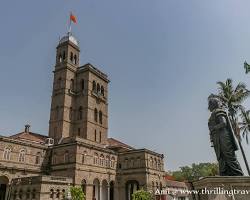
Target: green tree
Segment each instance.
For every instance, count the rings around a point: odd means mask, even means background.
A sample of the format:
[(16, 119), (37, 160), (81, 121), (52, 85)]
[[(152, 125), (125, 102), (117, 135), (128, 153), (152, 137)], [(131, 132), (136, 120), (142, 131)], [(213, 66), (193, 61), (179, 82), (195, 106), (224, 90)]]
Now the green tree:
[(152, 194), (150, 192), (146, 191), (145, 192), (142, 188), (142, 190), (139, 190), (133, 193), (132, 196), (132, 200), (152, 200), (153, 198)]
[(243, 107), (242, 104), (246, 98), (250, 96), (250, 91), (245, 87), (247, 86), (243, 83), (238, 83), (234, 88), (232, 79), (228, 79), (224, 82), (226, 83), (222, 82), (221, 81), (217, 82), (218, 86), (218, 94), (213, 96), (215, 96), (220, 99), (222, 103), (224, 108), (228, 110), (229, 117), (232, 123), (235, 135), (238, 141), (243, 158), (249, 175), (250, 175), (249, 165), (248, 164), (243, 147), (242, 148), (240, 132), (239, 123), (238, 119), (239, 111), (241, 111)]
[(180, 167), (180, 170), (176, 171), (175, 170), (172, 174), (176, 181), (191, 181), (196, 180), (202, 177), (219, 175), (218, 174), (218, 164), (216, 163), (202, 163), (196, 164), (194, 163), (190, 166), (186, 166)]
[(240, 129), (242, 132), (242, 136), (246, 138), (247, 145), (248, 143), (249, 145), (248, 135), (250, 131), (250, 110), (245, 111), (244, 109), (241, 109), (241, 115), (240, 115), (242, 120), (243, 121), (239, 122)]
[(85, 194), (83, 192), (81, 187), (79, 187), (73, 186), (75, 187), (71, 187), (70, 190), (72, 198), (72, 200), (85, 200)]

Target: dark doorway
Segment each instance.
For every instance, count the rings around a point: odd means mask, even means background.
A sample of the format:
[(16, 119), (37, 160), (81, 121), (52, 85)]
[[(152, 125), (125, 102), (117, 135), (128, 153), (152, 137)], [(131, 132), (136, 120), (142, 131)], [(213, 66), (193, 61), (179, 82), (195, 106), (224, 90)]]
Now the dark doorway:
[(0, 200), (5, 200), (6, 191), (7, 185), (5, 184), (0, 184)]
[(110, 200), (114, 200), (114, 182), (112, 182), (114, 181), (110, 182)]

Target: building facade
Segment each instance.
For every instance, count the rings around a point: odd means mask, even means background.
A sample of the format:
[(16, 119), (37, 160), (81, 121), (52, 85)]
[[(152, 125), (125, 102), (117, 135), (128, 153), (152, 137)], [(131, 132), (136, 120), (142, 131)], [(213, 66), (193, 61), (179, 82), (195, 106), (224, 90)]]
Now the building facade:
[(167, 183), (164, 178), (164, 155), (145, 149), (136, 149), (113, 138), (108, 138), (108, 86), (109, 80), (107, 75), (90, 64), (80, 66), (79, 61), (80, 50), (78, 41), (69, 33), (61, 39), (57, 47), (56, 62), (54, 69), (54, 76), (49, 125), (49, 133), (47, 137), (43, 135), (31, 132), (29, 125), (26, 125), (23, 132), (8, 137), (0, 136), (0, 200), (14, 200), (18, 199), (33, 200), (64, 199), (70, 184), (80, 186), (86, 195), (86, 200), (131, 200), (131, 195), (137, 190), (143, 188), (146, 190), (154, 191), (158, 188), (165, 188)]

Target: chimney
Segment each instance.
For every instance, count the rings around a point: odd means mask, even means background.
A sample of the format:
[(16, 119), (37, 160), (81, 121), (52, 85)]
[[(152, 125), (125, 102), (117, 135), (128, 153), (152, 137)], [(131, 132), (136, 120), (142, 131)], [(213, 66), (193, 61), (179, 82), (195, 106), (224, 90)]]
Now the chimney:
[(29, 133), (29, 131), (30, 125), (28, 124), (26, 125), (25, 126), (25, 132), (28, 133)]

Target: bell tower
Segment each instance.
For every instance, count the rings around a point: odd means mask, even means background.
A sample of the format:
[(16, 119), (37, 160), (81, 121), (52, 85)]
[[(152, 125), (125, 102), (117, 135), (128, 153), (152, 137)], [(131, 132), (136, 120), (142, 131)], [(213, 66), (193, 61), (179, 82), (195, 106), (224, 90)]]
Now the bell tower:
[(79, 64), (79, 56), (80, 50), (78, 41), (70, 34), (68, 34), (60, 40), (57, 48), (53, 87), (50, 116), (49, 129), (49, 137), (53, 138), (56, 144), (62, 138), (73, 137), (77, 137), (93, 141), (93, 142), (101, 144), (106, 144), (107, 140), (108, 124), (108, 85), (109, 81), (107, 75), (102, 72), (90, 64), (86, 64), (80, 67)]
[(73, 37), (71, 33), (69, 33), (61, 39), (57, 47), (56, 59), (56, 63), (54, 73), (54, 77), (52, 97), (51, 106), (49, 128), (49, 137), (53, 138), (57, 143), (61, 138), (70, 137), (73, 129), (73, 123), (72, 123), (70, 114), (72, 113), (72, 109), (74, 102), (74, 98), (76, 86), (76, 73), (79, 66), (79, 55), (80, 51), (77, 40)]

